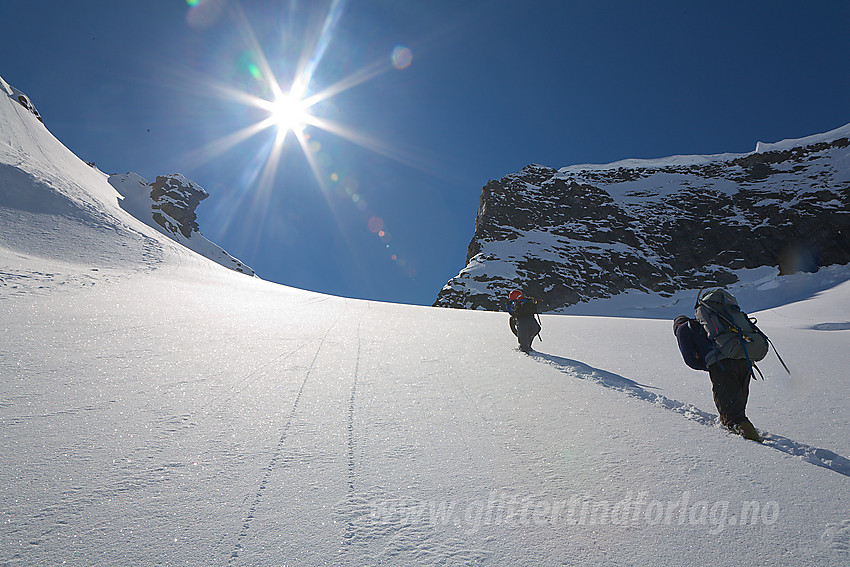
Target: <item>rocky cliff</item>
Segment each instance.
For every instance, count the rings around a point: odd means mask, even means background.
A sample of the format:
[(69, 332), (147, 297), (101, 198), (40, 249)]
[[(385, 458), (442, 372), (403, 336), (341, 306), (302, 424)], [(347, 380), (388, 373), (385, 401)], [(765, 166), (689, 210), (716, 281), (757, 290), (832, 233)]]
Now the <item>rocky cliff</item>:
[(519, 288), (544, 299), (549, 312), (589, 300), (612, 297), (629, 290), (666, 294), (679, 290), (735, 283), (738, 269), (775, 266), (783, 273), (817, 270), (819, 266), (850, 263), (850, 125), (824, 134), (770, 144), (759, 143), (753, 153), (704, 156), (676, 156), (654, 160), (627, 160), (606, 165), (571, 166), (557, 170), (536, 164), (485, 185), (482, 191), (473, 239), (470, 243), (465, 267), (441, 289), (434, 306), (502, 310), (509, 290)]

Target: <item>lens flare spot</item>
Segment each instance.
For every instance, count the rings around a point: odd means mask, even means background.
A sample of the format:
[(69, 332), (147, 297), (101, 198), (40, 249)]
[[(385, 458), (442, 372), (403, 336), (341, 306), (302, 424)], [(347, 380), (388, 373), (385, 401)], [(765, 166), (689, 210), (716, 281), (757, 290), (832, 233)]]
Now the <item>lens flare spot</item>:
[(817, 272), (819, 267), (819, 260), (816, 248), (807, 244), (799, 243), (785, 248), (780, 255), (779, 262), (780, 275), (793, 274), (799, 272)]
[(331, 181), (336, 182), (340, 181), (339, 180), (339, 175), (335, 172), (330, 175), (330, 177)]
[(392, 63), (395, 69), (400, 70), (404, 69), (410, 66), (413, 59), (413, 55), (410, 49), (404, 46), (399, 45), (393, 49), (391, 57)]
[(383, 232), (384, 221), (380, 217), (372, 216), (368, 222), (368, 227), (371, 233), (377, 233), (382, 236)]
[(187, 22), (191, 27), (200, 29), (209, 27), (219, 21), (226, 6), (227, 0), (185, 0), (189, 8), (186, 15)]

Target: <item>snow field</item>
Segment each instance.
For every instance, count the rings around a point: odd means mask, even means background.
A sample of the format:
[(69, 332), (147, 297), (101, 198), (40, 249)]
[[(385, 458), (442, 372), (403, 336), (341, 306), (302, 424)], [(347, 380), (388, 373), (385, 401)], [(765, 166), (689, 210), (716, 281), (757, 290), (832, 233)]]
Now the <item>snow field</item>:
[[(203, 268), (169, 267), (81, 287), (58, 287), (5, 300), (2, 404), (3, 459), (3, 544), (9, 564), (58, 563), (105, 565), (128, 563), (265, 565), (350, 564), (702, 564), (724, 560), (729, 549), (753, 564), (843, 564), (848, 473), (731, 436), (709, 420), (715, 415), (707, 377), (681, 364), (668, 321), (545, 315), (540, 352), (530, 357), (515, 350), (506, 315), (402, 306), (328, 297), (281, 287), (210, 266)], [(757, 426), (801, 446), (847, 456), (846, 412), (833, 388), (841, 376), (782, 378), (774, 365), (766, 364), (768, 382), (753, 384), (750, 414)], [(794, 305), (761, 316), (792, 369), (812, 359), (814, 374), (842, 361), (845, 331), (813, 331)], [(813, 405), (830, 400), (831, 431), (812, 418)], [(788, 328), (766, 323), (772, 317), (792, 320)], [(738, 526), (740, 510), (754, 516)]]

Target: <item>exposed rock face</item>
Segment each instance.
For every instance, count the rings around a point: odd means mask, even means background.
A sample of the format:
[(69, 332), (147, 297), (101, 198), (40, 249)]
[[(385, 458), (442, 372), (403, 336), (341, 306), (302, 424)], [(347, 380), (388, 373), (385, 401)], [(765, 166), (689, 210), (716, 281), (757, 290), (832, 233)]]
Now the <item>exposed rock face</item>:
[(161, 226), (173, 234), (180, 232), (188, 239), (193, 232), (198, 232), (195, 209), (202, 200), (206, 199), (209, 195), (204, 189), (180, 175), (171, 176), (157, 176), (156, 181), (150, 184), (151, 189), (150, 197), (154, 203), (152, 217)]
[(678, 156), (656, 160), (630, 160), (602, 166), (574, 166), (558, 170), (536, 165), (487, 184), (482, 191), (473, 239), (469, 244), (466, 267), (441, 290), (434, 306), (502, 310), (510, 289), (520, 288), (544, 300), (549, 311), (592, 299), (611, 297), (629, 289), (666, 294), (679, 290), (735, 283), (735, 269), (778, 266), (782, 273), (816, 270), (818, 266), (850, 263), (850, 125), (826, 134), (771, 144), (759, 144), (755, 153), (708, 156)]

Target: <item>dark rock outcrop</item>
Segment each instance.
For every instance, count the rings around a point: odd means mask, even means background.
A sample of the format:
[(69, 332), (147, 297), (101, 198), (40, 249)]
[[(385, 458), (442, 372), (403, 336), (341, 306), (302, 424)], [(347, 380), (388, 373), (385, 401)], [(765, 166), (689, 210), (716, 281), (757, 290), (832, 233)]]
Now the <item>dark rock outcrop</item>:
[(151, 189), (150, 197), (153, 202), (153, 218), (159, 225), (173, 234), (178, 231), (188, 239), (193, 232), (198, 232), (195, 209), (201, 201), (207, 198), (209, 194), (199, 186), (187, 180), (181, 176), (157, 176), (156, 180), (150, 184)]
[(200, 233), (195, 210), (202, 200), (206, 199), (209, 195), (203, 188), (180, 174), (158, 176), (154, 182), (150, 183), (135, 173), (110, 175), (109, 182), (122, 197), (120, 204), (121, 208), (143, 222), (197, 253), (232, 270), (249, 275), (256, 275), (251, 268), (206, 238)]
[(545, 300), (549, 311), (593, 299), (610, 297), (631, 289), (667, 295), (679, 290), (735, 283), (737, 269), (777, 266), (782, 273), (816, 270), (818, 266), (850, 263), (850, 124), (828, 134), (761, 146), (747, 155), (679, 156), (656, 160), (631, 160), (603, 166), (575, 166), (557, 170), (534, 164), (483, 187), (474, 234), (468, 248), (467, 266), (440, 291), (434, 306), (500, 310), (510, 290), (518, 287)]

